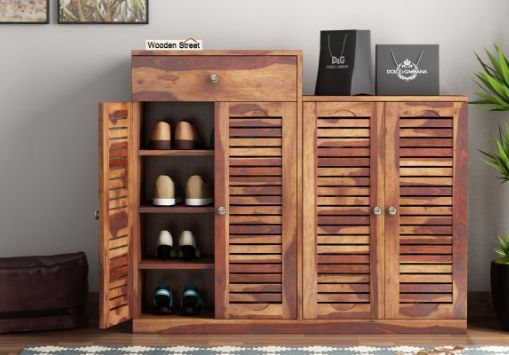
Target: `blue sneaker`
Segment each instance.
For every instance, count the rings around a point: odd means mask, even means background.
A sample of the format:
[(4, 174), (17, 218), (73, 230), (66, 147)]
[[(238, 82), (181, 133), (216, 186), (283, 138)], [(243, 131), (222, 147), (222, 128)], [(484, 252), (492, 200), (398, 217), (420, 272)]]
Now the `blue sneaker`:
[(204, 303), (202, 299), (199, 294), (198, 289), (194, 287), (186, 287), (183, 291), (181, 295), (181, 307), (183, 315), (197, 315), (201, 313), (204, 307)]
[(171, 314), (175, 312), (176, 305), (175, 302), (175, 296), (173, 291), (170, 287), (166, 286), (160, 286), (154, 291), (153, 302), (153, 307), (156, 314)]

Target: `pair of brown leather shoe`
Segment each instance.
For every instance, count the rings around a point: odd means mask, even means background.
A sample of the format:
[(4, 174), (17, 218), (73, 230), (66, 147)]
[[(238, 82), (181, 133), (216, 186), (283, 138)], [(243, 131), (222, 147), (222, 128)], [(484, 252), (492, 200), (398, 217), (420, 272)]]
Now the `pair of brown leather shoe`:
[[(186, 189), (185, 204), (189, 206), (201, 206), (211, 204), (213, 200), (211, 188), (205, 179), (198, 175), (194, 175), (189, 177), (186, 184)], [(182, 200), (178, 195), (174, 180), (170, 177), (166, 175), (161, 175), (156, 179), (154, 193), (153, 204), (159, 206), (171, 206), (181, 202)]]
[(174, 149), (180, 150), (191, 149), (198, 149), (200, 146), (196, 130), (191, 122), (183, 120), (175, 123), (175, 132), (173, 141), (172, 142), (171, 125), (165, 121), (158, 121), (154, 126), (151, 133), (149, 145), (151, 149), (159, 149), (163, 150)]

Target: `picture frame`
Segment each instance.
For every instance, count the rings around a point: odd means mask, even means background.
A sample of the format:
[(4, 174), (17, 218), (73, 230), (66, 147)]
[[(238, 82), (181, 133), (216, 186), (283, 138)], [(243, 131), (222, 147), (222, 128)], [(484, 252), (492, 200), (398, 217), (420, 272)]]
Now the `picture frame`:
[[(37, 0), (36, 3), (45, 4), (45, 10), (43, 13), (45, 16), (45, 18), (41, 20), (23, 20), (13, 19), (12, 21), (2, 17), (6, 14), (0, 15), (0, 25), (7, 24), (50, 24), (50, 0)], [(21, 0), (0, 0), (0, 11), (2, 7), (2, 5), (7, 7), (9, 3), (22, 3), (28, 5), (27, 1)]]
[[(76, 25), (85, 24), (105, 24), (128, 25), (149, 24), (149, 0), (88, 0), (97, 3), (96, 12), (91, 7), (89, 13), (85, 7), (85, 11), (84, 18), (80, 19), (78, 18), (76, 4), (71, 4), (71, 0), (57, 0), (57, 24), (72, 24)], [(113, 9), (113, 11), (124, 11), (123, 16), (134, 16), (136, 20), (123, 20), (119, 17), (118, 19), (113, 18), (109, 20), (105, 20), (104, 17), (108, 17), (107, 13), (101, 14), (98, 11), (106, 9), (98, 3), (102, 3), (105, 1), (109, 1), (113, 2), (113, 6), (124, 6), (124, 9), (120, 8)], [(125, 6), (126, 6), (125, 2), (137, 3), (137, 5), (142, 5), (141, 8), (136, 6), (132, 6), (126, 10)], [(99, 18), (103, 15), (103, 19)]]

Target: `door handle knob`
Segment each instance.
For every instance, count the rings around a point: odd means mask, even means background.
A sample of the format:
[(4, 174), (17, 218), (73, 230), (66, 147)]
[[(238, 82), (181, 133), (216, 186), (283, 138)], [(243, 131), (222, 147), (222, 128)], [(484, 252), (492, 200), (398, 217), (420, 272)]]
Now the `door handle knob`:
[(210, 75), (210, 80), (213, 84), (217, 84), (219, 81), (219, 76), (216, 74), (214, 73)]
[(381, 215), (383, 211), (383, 209), (381, 207), (377, 206), (373, 208), (373, 214), (377, 216)]
[(95, 210), (94, 213), (94, 218), (95, 220), (99, 220), (100, 216), (100, 214), (99, 210)]
[(389, 215), (394, 216), (397, 214), (397, 209), (395, 207), (391, 206), (390, 208), (389, 206), (388, 213)]
[(221, 216), (225, 215), (226, 214), (226, 210), (225, 207), (219, 207), (217, 210), (217, 214)]

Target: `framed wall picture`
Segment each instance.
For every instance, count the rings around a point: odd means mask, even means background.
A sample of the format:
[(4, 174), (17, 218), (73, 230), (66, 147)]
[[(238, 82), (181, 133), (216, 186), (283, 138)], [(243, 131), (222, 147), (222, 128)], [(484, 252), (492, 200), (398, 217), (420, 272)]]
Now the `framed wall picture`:
[(148, 24), (149, 9), (148, 4), (148, 0), (58, 0), (58, 24)]
[(49, 0), (0, 0), (0, 24), (49, 24)]

